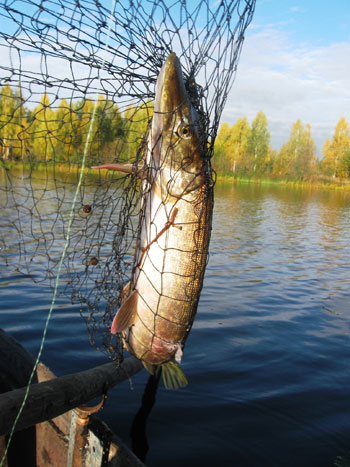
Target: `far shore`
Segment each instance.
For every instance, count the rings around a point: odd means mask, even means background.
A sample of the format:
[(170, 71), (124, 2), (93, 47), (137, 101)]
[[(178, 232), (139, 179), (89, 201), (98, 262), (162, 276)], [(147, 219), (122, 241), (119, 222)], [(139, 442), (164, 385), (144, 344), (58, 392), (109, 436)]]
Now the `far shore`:
[(291, 179), (271, 177), (250, 177), (238, 176), (231, 174), (217, 174), (216, 179), (216, 183), (230, 183), (255, 184), (301, 188), (316, 188), (321, 189), (344, 190), (350, 190), (350, 180), (333, 178), (321, 175), (319, 176), (313, 176), (307, 179)]
[[(350, 190), (350, 180), (346, 179), (341, 179), (323, 175), (316, 175), (303, 179), (292, 179), (263, 176), (254, 176), (250, 177), (231, 174), (224, 174), (216, 173), (216, 183), (249, 184), (254, 184), (291, 187), (300, 188), (312, 188), (338, 190)], [(65, 173), (79, 173), (81, 170), (81, 164), (78, 162), (55, 162), (51, 161), (45, 162), (38, 162), (6, 161), (2, 160), (0, 163), (0, 169), (19, 170), (24, 169), (28, 170), (41, 171), (47, 170)], [(96, 162), (91, 163), (87, 163), (83, 170), (84, 174), (93, 174), (97, 172), (89, 167)], [(105, 169), (100, 169), (104, 172), (114, 173)]]

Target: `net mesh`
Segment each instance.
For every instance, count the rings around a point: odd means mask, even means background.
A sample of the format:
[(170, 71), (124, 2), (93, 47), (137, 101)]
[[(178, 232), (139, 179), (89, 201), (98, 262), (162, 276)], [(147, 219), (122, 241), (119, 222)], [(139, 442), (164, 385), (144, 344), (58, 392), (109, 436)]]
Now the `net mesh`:
[[(114, 315), (121, 303), (126, 284), (141, 270), (139, 249), (145, 221), (145, 193), (150, 187), (140, 180), (137, 170), (127, 175), (116, 172), (89, 170), (91, 166), (113, 163), (131, 163), (135, 168), (144, 166), (153, 112), (156, 80), (162, 65), (170, 52), (174, 51), (180, 59), (187, 93), (199, 117), (206, 163), (205, 199), (210, 199), (213, 184), (210, 163), (221, 113), (234, 78), (245, 32), (254, 12), (255, 0), (244, 0), (211, 2), (203, 0), (197, 2), (152, 0), (105, 2), (82, 0), (2, 0), (0, 8), (1, 31), (0, 36), (0, 249), (2, 274), (17, 270), (29, 275), (34, 282), (54, 284), (64, 244), (68, 237), (68, 247), (64, 257), (59, 292), (68, 295), (72, 301), (81, 305), (81, 314), (86, 319), (91, 343), (114, 359), (122, 358), (121, 338), (110, 335), (110, 326)], [(198, 200), (193, 200), (198, 224), (192, 235), (203, 238), (210, 229), (210, 215), (199, 208)], [(193, 271), (188, 274), (186, 289), (191, 296), (195, 279)], [(150, 244), (158, 235), (152, 232), (143, 247), (146, 251), (144, 257), (149, 257)], [(81, 173), (77, 205), (72, 210), (72, 202)], [(194, 265), (201, 265), (204, 258), (194, 259)], [(84, 153), (86, 157), (85, 167), (80, 166)], [(72, 223), (68, 233), (69, 218), (72, 214)], [(173, 213), (167, 212), (167, 224)]]

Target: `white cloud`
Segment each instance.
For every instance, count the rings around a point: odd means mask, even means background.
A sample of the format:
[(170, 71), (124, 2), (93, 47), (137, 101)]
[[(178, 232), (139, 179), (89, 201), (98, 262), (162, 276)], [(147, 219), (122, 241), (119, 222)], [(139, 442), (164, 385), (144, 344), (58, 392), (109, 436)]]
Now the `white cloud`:
[(305, 11), (306, 10), (299, 6), (292, 6), (294, 7), (290, 7), (289, 11), (292, 13), (304, 13)]
[(278, 149), (289, 137), (292, 123), (299, 119), (305, 124), (309, 122), (320, 156), (325, 139), (332, 136), (336, 123), (344, 115), (349, 122), (350, 112), (350, 88), (349, 83), (350, 63), (347, 59), (350, 55), (350, 42), (342, 42), (320, 47), (296, 46), (290, 42), (288, 35), (270, 26), (264, 29), (256, 27), (250, 30), (245, 41), (235, 81), (221, 119), (233, 124), (237, 118), (246, 115), (251, 122), (259, 110), (263, 110), (268, 119), (272, 146)]

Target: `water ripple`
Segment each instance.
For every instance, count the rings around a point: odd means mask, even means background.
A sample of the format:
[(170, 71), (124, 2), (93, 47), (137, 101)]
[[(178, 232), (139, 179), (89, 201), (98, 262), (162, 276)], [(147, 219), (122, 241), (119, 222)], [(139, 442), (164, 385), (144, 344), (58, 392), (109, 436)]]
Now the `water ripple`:
[[(147, 464), (154, 466), (211, 466), (217, 464), (243, 466), (330, 466), (337, 456), (349, 451), (350, 409), (348, 390), (350, 383), (349, 361), (350, 357), (350, 196), (336, 192), (306, 191), (247, 185), (238, 186), (217, 184), (213, 230), (209, 261), (197, 316), (184, 352), (183, 367), (190, 383), (186, 389), (175, 393), (159, 388), (158, 399), (148, 424), (150, 449)], [(35, 284), (27, 275), (11, 274), (4, 267), (0, 281), (1, 310), (0, 326), (6, 328), (31, 351), (37, 351), (52, 295), (49, 284)], [(104, 358), (89, 346), (86, 327), (79, 314), (79, 307), (60, 297), (57, 303), (50, 326), (43, 359), (58, 374), (71, 373), (104, 362)], [(138, 410), (147, 375), (144, 371), (133, 379), (133, 392), (128, 381), (111, 392), (103, 417), (120, 436), (127, 441), (133, 416)], [(40, 264), (34, 280), (40, 280)]]

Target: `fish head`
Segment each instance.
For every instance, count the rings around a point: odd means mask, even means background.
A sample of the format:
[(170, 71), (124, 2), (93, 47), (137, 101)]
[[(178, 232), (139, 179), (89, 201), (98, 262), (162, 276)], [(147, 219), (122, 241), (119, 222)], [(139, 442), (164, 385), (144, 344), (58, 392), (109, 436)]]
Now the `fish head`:
[(182, 197), (193, 192), (205, 183), (204, 167), (204, 158), (206, 143), (198, 115), (191, 102), (185, 87), (180, 62), (175, 53), (171, 53), (167, 58), (160, 72), (157, 80), (154, 110), (149, 138), (148, 154), (150, 159), (149, 163), (156, 172), (155, 180), (158, 187), (161, 191), (161, 196), (163, 200)]

